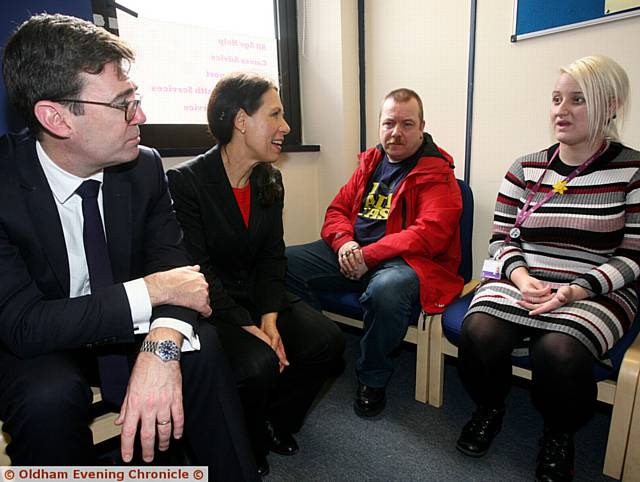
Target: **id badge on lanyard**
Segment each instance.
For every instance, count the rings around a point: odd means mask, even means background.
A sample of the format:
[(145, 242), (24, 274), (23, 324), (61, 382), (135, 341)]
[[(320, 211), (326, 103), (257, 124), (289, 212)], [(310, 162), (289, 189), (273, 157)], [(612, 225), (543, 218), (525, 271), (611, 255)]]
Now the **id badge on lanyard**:
[(492, 279), (497, 280), (501, 279), (502, 267), (502, 261), (495, 259), (489, 258), (484, 260), (481, 273), (481, 279)]

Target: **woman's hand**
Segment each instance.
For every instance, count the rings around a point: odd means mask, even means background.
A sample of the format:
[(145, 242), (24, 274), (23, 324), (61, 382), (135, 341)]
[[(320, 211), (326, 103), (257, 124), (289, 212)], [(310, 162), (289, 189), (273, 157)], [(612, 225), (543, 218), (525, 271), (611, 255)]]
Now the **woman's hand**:
[(529, 275), (528, 271), (525, 267), (515, 268), (511, 275), (511, 281), (520, 291), (524, 302), (539, 304), (549, 301), (554, 297), (549, 284)]
[(277, 312), (262, 314), (261, 321), (261, 330), (270, 338), (270, 345), (278, 357), (279, 361), (279, 367), (281, 373), (286, 366), (290, 366), (287, 359), (283, 343), (276, 325), (277, 316)]
[(248, 332), (255, 336), (261, 340), (268, 345), (271, 345), (271, 341), (267, 334), (258, 327), (255, 325), (246, 325), (241, 327)]
[(571, 302), (581, 300), (588, 297), (588, 292), (578, 285), (567, 285), (559, 288), (548, 301), (542, 302), (533, 302), (522, 300), (517, 302), (519, 305), (530, 310), (529, 315), (534, 316), (552, 311)]
[(289, 365), (285, 354), (283, 344), (276, 328), (274, 334), (272, 330), (270, 335), (263, 329), (255, 325), (247, 325), (241, 327), (246, 331), (257, 337), (273, 349), (279, 361), (279, 371), (282, 372), (285, 366)]

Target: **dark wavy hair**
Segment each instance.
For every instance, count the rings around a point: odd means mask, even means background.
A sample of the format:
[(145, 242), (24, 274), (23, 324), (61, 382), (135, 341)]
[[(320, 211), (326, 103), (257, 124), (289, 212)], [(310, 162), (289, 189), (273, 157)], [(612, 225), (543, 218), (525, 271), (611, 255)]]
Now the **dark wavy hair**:
[[(124, 70), (135, 57), (134, 51), (121, 39), (90, 22), (74, 17), (57, 14), (40, 14), (32, 17), (17, 28), (4, 47), (3, 71), (8, 97), (34, 134), (39, 135), (43, 129), (34, 114), (34, 105), (41, 100), (52, 100), (77, 97), (85, 85), (79, 73), (100, 74), (107, 63), (115, 63), (119, 70), (119, 75), (124, 75)], [(84, 111), (81, 104), (74, 104), (70, 108), (75, 115), (82, 115)]]
[[(231, 141), (234, 131), (234, 124), (237, 113), (242, 109), (251, 117), (263, 104), (263, 95), (271, 89), (278, 90), (276, 84), (269, 78), (253, 73), (236, 72), (227, 74), (220, 79), (213, 90), (208, 101), (207, 114), (209, 129), (220, 146), (225, 146)], [(262, 205), (269, 206), (283, 199), (283, 190), (280, 172), (268, 163), (260, 163), (252, 170), (255, 176), (257, 193)]]

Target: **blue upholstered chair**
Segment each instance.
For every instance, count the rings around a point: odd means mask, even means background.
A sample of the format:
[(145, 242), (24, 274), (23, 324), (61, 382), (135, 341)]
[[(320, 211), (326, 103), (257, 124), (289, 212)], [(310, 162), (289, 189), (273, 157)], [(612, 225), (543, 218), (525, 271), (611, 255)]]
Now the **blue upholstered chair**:
[[(613, 410), (603, 472), (607, 475), (618, 479), (622, 476), (626, 480), (640, 481), (640, 399), (639, 395), (640, 359), (640, 340), (637, 336), (640, 329), (640, 314), (629, 331), (609, 352), (613, 367), (594, 362), (594, 373), (598, 382), (598, 400), (613, 405)], [(429, 404), (438, 407), (442, 406), (443, 390), (443, 363), (444, 355), (457, 356), (457, 347), (463, 320), (474, 293), (470, 292), (449, 305), (442, 314), (441, 323), (433, 322), (431, 326), (429, 369)], [(512, 356), (514, 375), (531, 379), (529, 356)]]
[[(428, 373), (427, 364), (429, 352), (429, 327), (433, 315), (422, 312), (420, 304), (416, 303), (414, 308), (413, 321), (409, 328), (404, 340), (417, 345), (416, 370), (416, 387), (415, 396), (416, 400), (426, 403), (428, 399)], [(357, 327), (362, 328), (362, 311), (359, 301), (360, 293), (348, 291), (340, 292), (315, 290), (315, 292), (325, 313), (335, 321)], [(461, 180), (457, 180), (461, 190), (463, 205), (463, 210), (460, 222), (460, 229), (462, 260), (459, 268), (459, 272), (466, 284), (472, 277), (472, 247), (473, 211), (474, 202), (472, 192), (468, 184)]]

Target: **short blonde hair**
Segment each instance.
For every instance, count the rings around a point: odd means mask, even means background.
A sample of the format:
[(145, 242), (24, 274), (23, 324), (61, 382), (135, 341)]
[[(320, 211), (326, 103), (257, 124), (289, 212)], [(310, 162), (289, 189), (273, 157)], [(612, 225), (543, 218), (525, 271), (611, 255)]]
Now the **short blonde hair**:
[(561, 73), (565, 73), (571, 76), (579, 85), (585, 97), (588, 116), (589, 141), (593, 142), (603, 138), (618, 141), (619, 137), (619, 128), (623, 125), (624, 115), (628, 108), (629, 98), (629, 81), (625, 70), (613, 60), (604, 56), (587, 56), (577, 60), (568, 66), (560, 69)]

